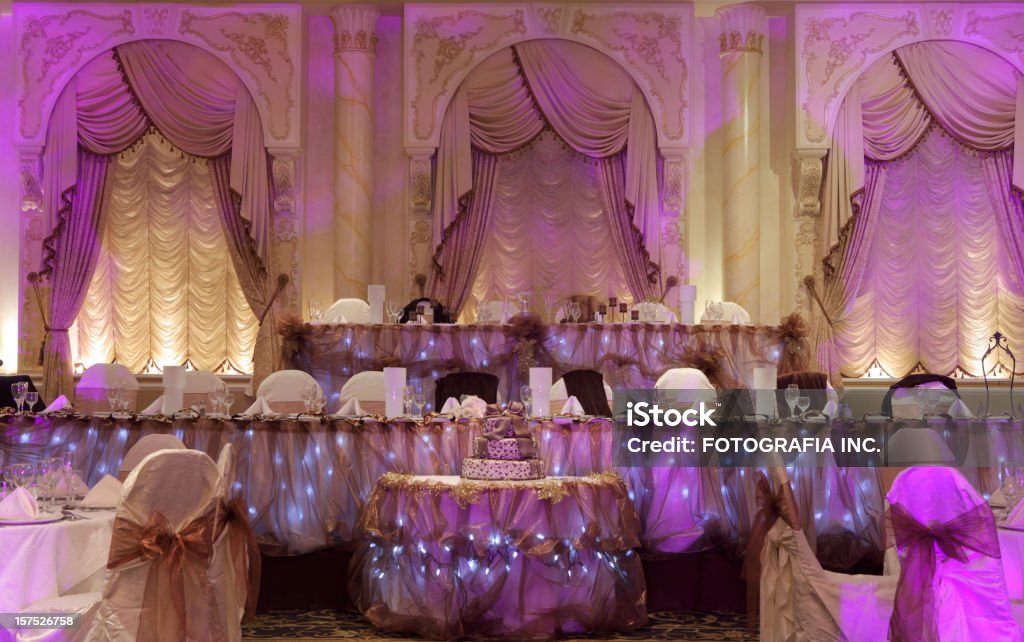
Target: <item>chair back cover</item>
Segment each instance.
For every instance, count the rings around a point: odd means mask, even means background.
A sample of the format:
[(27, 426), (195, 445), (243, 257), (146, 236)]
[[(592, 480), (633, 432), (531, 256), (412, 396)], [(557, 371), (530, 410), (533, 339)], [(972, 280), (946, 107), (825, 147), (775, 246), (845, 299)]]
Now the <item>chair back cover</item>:
[(888, 495), (893, 530), (899, 554), (900, 572), (894, 611), (890, 625), (890, 639), (909, 642), (913, 640), (1000, 641), (1020, 641), (1019, 629), (1011, 611), (993, 515), (986, 501), (956, 469), (943, 467), (915, 467), (898, 474)]
[(498, 390), (499, 380), (497, 376), (492, 374), (479, 372), (460, 372), (458, 373), (451, 373), (437, 380), (435, 390), (435, 409), (439, 409), (450, 396), (460, 400), (462, 395), (471, 395), (479, 397), (489, 404), (498, 403)]
[(123, 385), (129, 398), (129, 409), (133, 411), (137, 409), (137, 402), (139, 386), (137, 379), (128, 368), (120, 364), (112, 364), (100, 363), (91, 366), (85, 370), (75, 388), (75, 409), (80, 413), (103, 412), (111, 410), (106, 391), (119, 384)]
[(674, 368), (665, 372), (655, 383), (655, 388), (659, 390), (679, 390), (678, 401), (685, 403), (697, 403), (701, 401), (712, 404), (717, 398), (716, 388), (710, 381), (705, 373), (695, 368)]
[[(8, 407), (13, 408), (16, 406), (11, 389), (11, 385), (15, 383), (22, 382), (26, 383), (28, 391), (33, 391), (38, 392), (29, 375), (9, 375), (7, 376), (0, 376), (0, 408)], [(28, 409), (33, 412), (40, 412), (44, 410), (47, 405), (41, 396), (40, 396), (35, 405)]]
[[(946, 376), (927, 373), (907, 375), (899, 381), (891, 385), (884, 397), (881, 409), (882, 414), (894, 417), (893, 399), (897, 396), (907, 399), (913, 399), (913, 393), (905, 390), (919, 387), (938, 388), (945, 388), (953, 391), (959, 399), (955, 380)], [(912, 409), (908, 409), (912, 415), (915, 411), (917, 416), (910, 416), (902, 418), (920, 418), (920, 410), (915, 401)]]
[(418, 309), (425, 306), (429, 306), (433, 309), (434, 323), (452, 323), (450, 315), (446, 312), (443, 305), (439, 302), (426, 297), (422, 297), (413, 300), (405, 306), (399, 319), (399, 323), (407, 323), (411, 321), (415, 321), (415, 314)]
[(257, 397), (263, 397), (275, 412), (288, 413), (298, 413), (305, 411), (305, 405), (302, 400), (302, 391), (308, 384), (318, 384), (314, 378), (306, 372), (298, 370), (283, 370), (272, 373), (260, 384), (257, 393)]
[[(565, 402), (571, 394), (567, 390), (565, 378), (560, 378), (552, 384), (550, 391), (550, 402), (553, 408)], [(612, 401), (614, 392), (609, 384), (603, 382), (603, 391), (606, 400), (610, 407)]]
[(175, 436), (170, 434), (150, 434), (144, 436), (129, 449), (122, 461), (119, 478), (123, 481), (131, 471), (135, 469), (145, 458), (154, 453), (163, 450), (182, 450), (187, 448), (183, 442)]
[(792, 384), (796, 384), (800, 389), (802, 394), (810, 397), (810, 409), (821, 411), (829, 400), (828, 391), (831, 387), (826, 374), (821, 372), (805, 371), (799, 371), (777, 376), (777, 403), (780, 417), (787, 417), (789, 413), (789, 407), (785, 399), (785, 390)]
[(324, 320), (329, 323), (347, 322), (348, 323), (370, 323), (370, 308), (369, 303), (363, 300), (354, 298), (344, 298), (336, 301), (329, 308), (324, 315)]
[(191, 449), (153, 452), (132, 471), (125, 483), (117, 510), (103, 595), (97, 617), (98, 639), (155, 641), (160, 640), (240, 640), (240, 623), (229, 618), (211, 580), (210, 562), (219, 547), (226, 547), (227, 539), (212, 540), (220, 498), (217, 493), (220, 475), (217, 465), (204, 453)]
[(205, 395), (214, 390), (223, 383), (221, 379), (212, 373), (203, 371), (186, 371), (185, 376), (185, 387), (184, 392), (188, 394), (192, 393)]
[(340, 392), (340, 401), (342, 407), (352, 399), (357, 400), (364, 411), (373, 414), (383, 414), (385, 406), (386, 395), (384, 376), (383, 371), (363, 371), (354, 375), (346, 381)]
[(571, 396), (575, 396), (582, 406), (585, 414), (599, 416), (610, 417), (612, 412), (609, 403), (613, 393), (611, 389), (604, 381), (601, 373), (594, 370), (581, 369), (568, 372), (552, 386), (551, 400), (563, 400)]

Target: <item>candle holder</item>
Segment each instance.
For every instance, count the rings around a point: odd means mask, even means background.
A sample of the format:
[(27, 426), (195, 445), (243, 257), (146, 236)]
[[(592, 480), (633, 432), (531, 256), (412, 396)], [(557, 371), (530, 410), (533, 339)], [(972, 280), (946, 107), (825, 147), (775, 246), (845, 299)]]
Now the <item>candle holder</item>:
[(1010, 414), (1011, 418), (1016, 419), (1016, 410), (1013, 397), (1014, 389), (1014, 383), (1016, 368), (1016, 362), (1015, 357), (1008, 345), (1007, 337), (997, 330), (989, 339), (989, 345), (982, 357), (981, 363), (986, 393), (984, 415), (988, 416), (989, 406), (989, 386), (985, 361), (988, 356), (993, 352), (997, 350), (1001, 350), (1007, 354), (1011, 360), (1011, 371), (1009, 392), (1010, 398)]
[(614, 323), (615, 321), (615, 312), (618, 305), (618, 301), (617, 297), (609, 297), (608, 305), (610, 309), (610, 321)]

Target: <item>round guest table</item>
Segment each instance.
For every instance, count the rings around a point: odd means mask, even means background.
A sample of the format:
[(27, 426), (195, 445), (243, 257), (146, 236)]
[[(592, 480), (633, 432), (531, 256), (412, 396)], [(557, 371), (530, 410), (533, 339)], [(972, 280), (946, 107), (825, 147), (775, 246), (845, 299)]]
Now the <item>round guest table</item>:
[(451, 639), (463, 636), (544, 639), (560, 635), (632, 630), (647, 623), (643, 570), (634, 548), (639, 546), (639, 524), (624, 482), (612, 472), (581, 477), (555, 477), (532, 481), (471, 481), (452, 476), (420, 476), (389, 473), (380, 478), (359, 519), (361, 539), (350, 568), (350, 594), (363, 614), (378, 628), (436, 639)]

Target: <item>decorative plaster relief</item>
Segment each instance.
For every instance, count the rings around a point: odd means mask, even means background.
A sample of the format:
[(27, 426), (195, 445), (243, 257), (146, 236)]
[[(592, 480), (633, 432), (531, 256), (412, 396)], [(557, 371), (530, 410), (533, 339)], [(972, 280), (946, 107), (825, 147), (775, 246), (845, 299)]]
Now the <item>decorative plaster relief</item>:
[(482, 5), (428, 5), (406, 4), (405, 9), (405, 56), (406, 122), (405, 141), (407, 147), (437, 147), (441, 120), (449, 100), (461, 81), (477, 63), (499, 49), (530, 39), (558, 37), (593, 46), (621, 64), (640, 86), (653, 113), (660, 147), (685, 147), (689, 141), (689, 65), (693, 23), (693, 6), (688, 4), (641, 4), (621, 8), (605, 4), (522, 3)]
[(92, 6), (49, 4), (15, 4), (14, 9), (16, 41), (17, 91), (18, 104), (16, 130), (21, 145), (41, 145), (44, 141), (47, 121), (58, 96), (69, 79), (95, 55), (123, 43), (146, 38), (168, 38), (193, 44), (215, 55), (235, 71), (250, 90), (259, 109), (267, 143), (296, 148), (299, 142), (301, 26), (301, 7), (297, 5), (235, 5), (229, 12), (219, 8), (176, 4), (117, 4)]
[(799, 176), (797, 188), (797, 198), (798, 208), (797, 217), (816, 217), (820, 214), (821, 204), (820, 200), (823, 176), (823, 153), (819, 150), (809, 150), (807, 151), (798, 151), (796, 155), (799, 163)]

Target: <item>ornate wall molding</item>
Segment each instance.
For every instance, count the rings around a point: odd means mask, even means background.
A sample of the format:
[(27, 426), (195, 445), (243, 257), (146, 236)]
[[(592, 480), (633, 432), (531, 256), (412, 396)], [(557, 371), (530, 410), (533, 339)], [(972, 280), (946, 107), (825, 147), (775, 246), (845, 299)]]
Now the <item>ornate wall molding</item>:
[(119, 44), (142, 39), (172, 39), (195, 45), (218, 57), (237, 73), (252, 94), (260, 113), (267, 146), (298, 148), (300, 141), (299, 119), (301, 112), (301, 6), (280, 4), (234, 5), (230, 9), (205, 6), (184, 6), (180, 4), (116, 4), (104, 5), (18, 4), (14, 6), (17, 78), (16, 138), (20, 146), (42, 145), (50, 113), (57, 98), (70, 78), (93, 57)]
[(412, 214), (417, 215), (429, 215), (432, 201), (432, 168), (431, 157), (434, 150), (429, 149), (409, 150), (410, 161), (409, 170), (409, 198)]
[(767, 23), (764, 9), (756, 5), (748, 4), (725, 5), (715, 10), (721, 22), (722, 31), (719, 37), (720, 53), (762, 53)]
[(689, 143), (691, 43), (694, 17), (692, 4), (631, 4), (619, 6), (608, 4), (519, 3), (515, 4), (405, 5), (405, 146), (437, 148), (441, 120), (454, 91), (474, 66), (493, 52), (525, 40), (556, 37), (590, 45), (618, 61), (640, 86), (652, 111), (661, 148), (686, 148)]
[(797, 150), (795, 156), (798, 163), (797, 202), (797, 216), (811, 218), (816, 217), (820, 214), (821, 206), (821, 194), (823, 178), (823, 166), (824, 150), (813, 149), (809, 150)]
[(956, 40), (984, 47), (1003, 57), (1024, 73), (1024, 12), (1018, 3), (955, 3), (798, 4), (795, 11), (796, 19), (797, 108), (796, 148), (826, 148), (830, 146), (830, 134), (839, 108), (850, 86), (868, 66), (893, 50), (910, 43), (934, 39)]

